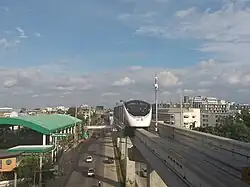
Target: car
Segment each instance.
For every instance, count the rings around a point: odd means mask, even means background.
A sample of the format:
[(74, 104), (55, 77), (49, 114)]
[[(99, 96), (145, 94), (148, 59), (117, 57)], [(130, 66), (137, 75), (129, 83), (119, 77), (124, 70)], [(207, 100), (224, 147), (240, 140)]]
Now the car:
[(105, 163), (109, 164), (113, 164), (114, 162), (112, 158), (107, 158), (105, 161)]
[(107, 135), (105, 136), (111, 136), (111, 133), (109, 132), (105, 134)]
[(88, 156), (86, 159), (86, 163), (87, 162), (89, 163), (93, 161), (93, 157), (92, 156)]
[(93, 168), (90, 168), (88, 171), (87, 175), (89, 176), (87, 177), (94, 177), (95, 176), (95, 172)]

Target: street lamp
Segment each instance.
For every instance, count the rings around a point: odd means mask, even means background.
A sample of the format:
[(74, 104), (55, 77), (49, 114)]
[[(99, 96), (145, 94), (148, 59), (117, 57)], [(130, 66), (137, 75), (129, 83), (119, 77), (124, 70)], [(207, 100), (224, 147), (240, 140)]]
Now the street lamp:
[(159, 88), (158, 83), (158, 78), (156, 74), (155, 76), (155, 82), (154, 86), (155, 90), (155, 121), (156, 119), (155, 126), (155, 131), (158, 132), (158, 86)]

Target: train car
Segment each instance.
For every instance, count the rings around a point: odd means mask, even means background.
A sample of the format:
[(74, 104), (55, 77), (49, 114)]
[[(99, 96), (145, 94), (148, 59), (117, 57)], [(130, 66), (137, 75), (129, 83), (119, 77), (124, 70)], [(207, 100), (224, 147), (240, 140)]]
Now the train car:
[(118, 124), (122, 126), (125, 126), (135, 128), (145, 128), (149, 127), (152, 119), (152, 108), (151, 104), (141, 100), (129, 100), (131, 101), (124, 102), (120, 105), (115, 107), (114, 110), (114, 121)]

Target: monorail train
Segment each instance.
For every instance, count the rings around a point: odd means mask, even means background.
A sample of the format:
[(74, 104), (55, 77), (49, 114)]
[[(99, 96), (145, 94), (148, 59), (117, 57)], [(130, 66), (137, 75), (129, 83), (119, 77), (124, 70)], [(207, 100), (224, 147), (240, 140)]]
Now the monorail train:
[(152, 119), (152, 108), (151, 104), (141, 100), (129, 100), (131, 101), (124, 102), (120, 105), (116, 106), (114, 109), (114, 121), (118, 124), (123, 126), (123, 125), (134, 128), (145, 128), (149, 127)]

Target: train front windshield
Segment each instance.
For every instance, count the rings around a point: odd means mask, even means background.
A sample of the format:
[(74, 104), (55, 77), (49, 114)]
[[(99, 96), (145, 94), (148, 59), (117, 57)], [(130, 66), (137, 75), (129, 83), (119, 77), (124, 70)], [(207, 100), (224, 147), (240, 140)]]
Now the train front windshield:
[(136, 116), (146, 116), (150, 111), (151, 106), (150, 104), (143, 101), (133, 100), (131, 101), (129, 101), (125, 103), (125, 106), (127, 110), (131, 115)]

